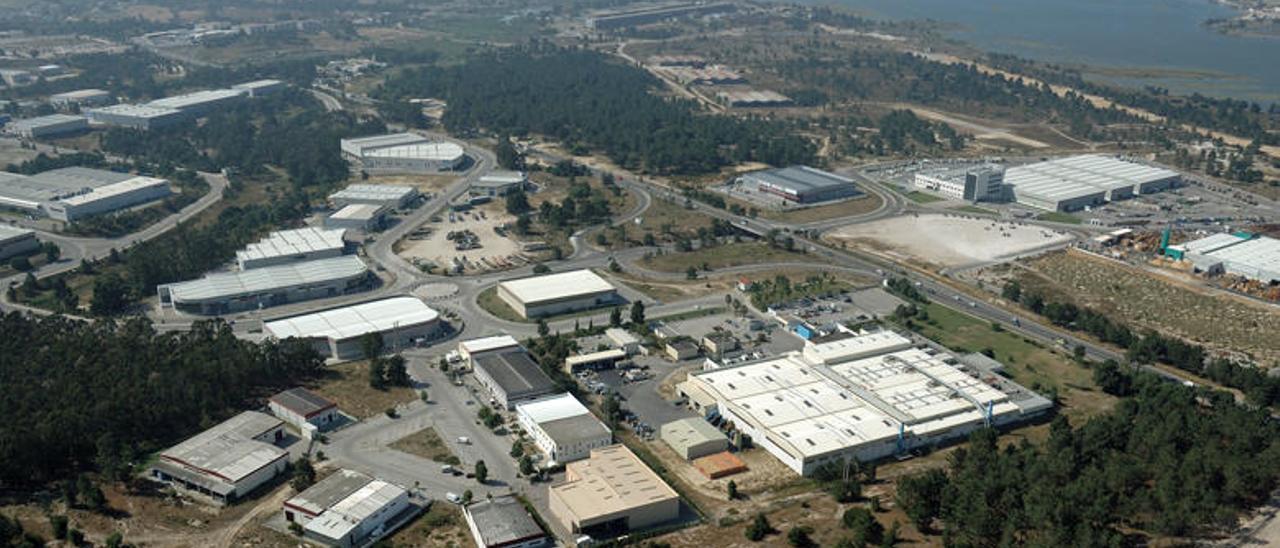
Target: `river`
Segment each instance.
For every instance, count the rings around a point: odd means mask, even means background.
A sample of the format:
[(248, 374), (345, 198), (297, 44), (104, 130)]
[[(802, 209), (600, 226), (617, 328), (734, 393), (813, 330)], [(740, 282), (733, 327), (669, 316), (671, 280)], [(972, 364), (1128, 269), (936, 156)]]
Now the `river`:
[(1223, 35), (1203, 25), (1205, 19), (1230, 17), (1236, 12), (1206, 0), (812, 0), (816, 2), (843, 5), (871, 17), (894, 19), (930, 19), (949, 25), (949, 36), (985, 50), (1006, 53), (1037, 60), (1088, 65), (1097, 69), (1086, 72), (1087, 77), (1123, 85), (1157, 85), (1181, 94), (1198, 93), (1270, 103), (1280, 102), (1280, 39)]

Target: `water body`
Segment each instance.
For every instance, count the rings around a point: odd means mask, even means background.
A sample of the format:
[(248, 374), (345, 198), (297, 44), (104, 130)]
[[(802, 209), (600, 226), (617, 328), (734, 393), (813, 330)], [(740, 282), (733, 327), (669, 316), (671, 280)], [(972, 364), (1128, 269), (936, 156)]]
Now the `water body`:
[(1087, 74), (1091, 78), (1130, 86), (1157, 85), (1182, 94), (1194, 93), (1245, 99), (1266, 103), (1280, 102), (1280, 39), (1224, 35), (1203, 25), (1207, 19), (1230, 17), (1236, 12), (1205, 0), (813, 0), (850, 7), (872, 17), (895, 19), (930, 19), (955, 26), (950, 36), (985, 50), (1011, 54), (1044, 61), (1083, 64), (1100, 68)]

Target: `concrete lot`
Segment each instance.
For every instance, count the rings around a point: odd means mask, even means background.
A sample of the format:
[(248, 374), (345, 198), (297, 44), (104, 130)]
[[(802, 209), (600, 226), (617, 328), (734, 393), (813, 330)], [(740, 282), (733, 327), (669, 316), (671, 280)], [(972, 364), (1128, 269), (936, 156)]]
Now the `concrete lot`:
[(949, 214), (915, 214), (842, 227), (829, 234), (828, 238), (839, 243), (865, 247), (897, 259), (949, 267), (1007, 259), (1043, 248), (1066, 244), (1073, 238), (1065, 232), (1028, 224)]
[[(455, 257), (462, 261), (463, 274), (506, 269), (524, 265), (528, 262), (528, 256), (520, 251), (519, 243), (506, 236), (500, 236), (494, 229), (509, 223), (513, 223), (515, 219), (493, 204), (488, 204), (471, 211), (453, 213), (452, 221), (449, 212), (441, 212), (441, 222), (428, 222), (402, 242), (399, 254), (407, 260), (416, 264), (420, 261), (432, 263), (445, 270), (453, 267)], [(478, 237), (479, 248), (459, 251), (447, 237), (450, 232), (460, 232), (468, 229)]]

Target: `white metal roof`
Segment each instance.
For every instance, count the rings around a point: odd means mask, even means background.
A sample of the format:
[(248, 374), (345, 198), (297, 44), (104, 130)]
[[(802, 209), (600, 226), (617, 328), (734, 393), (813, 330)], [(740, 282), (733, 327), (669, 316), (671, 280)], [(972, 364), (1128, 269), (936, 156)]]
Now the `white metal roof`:
[(121, 182), (99, 187), (88, 193), (73, 196), (59, 200), (63, 204), (74, 207), (88, 204), (144, 189), (153, 187), (168, 186), (168, 180), (149, 177), (139, 176)]
[(267, 322), (263, 325), (265, 332), (279, 339), (291, 337), (304, 338), (327, 338), (333, 340), (348, 339), (366, 334), (406, 328), (425, 324), (439, 320), (439, 314), (417, 298), (401, 296)]
[(1227, 263), (1228, 270), (1239, 274), (1269, 282), (1280, 274), (1280, 240), (1264, 237), (1259, 237), (1214, 250), (1207, 254), (1212, 258)]
[(1006, 172), (1005, 184), (1013, 185), (1017, 193), (1054, 201), (1058, 201), (1083, 197), (1102, 191), (1130, 188), (1137, 190), (1140, 185), (1177, 178), (1179, 173), (1170, 170), (1135, 163), (1104, 155), (1081, 155), (1009, 168)]
[(527, 305), (543, 302), (597, 294), (615, 290), (614, 286), (595, 273), (585, 269), (506, 281), (498, 285)]
[(189, 302), (224, 299), (245, 295), (257, 294), (282, 289), (346, 279), (354, 279), (368, 272), (366, 264), (357, 256), (348, 255), (338, 257), (271, 266), (243, 271), (228, 272), (211, 274), (200, 279), (166, 285), (175, 301)]
[(361, 155), (378, 148), (430, 142), (429, 138), (413, 133), (397, 133), (391, 134), (344, 139), (340, 142), (342, 150), (349, 150), (356, 154)]
[(283, 85), (282, 81), (274, 79), (262, 79), (234, 85), (231, 89), (244, 90), (253, 90), (278, 86)]
[(329, 200), (356, 200), (398, 202), (416, 193), (416, 188), (409, 186), (397, 185), (353, 184), (329, 196)]
[(362, 153), (362, 157), (383, 158), (394, 158), (451, 161), (461, 158), (464, 154), (463, 147), (450, 142), (427, 142), (376, 148), (372, 150), (366, 150)]
[(241, 97), (245, 94), (243, 90), (227, 89), (218, 89), (200, 91), (158, 99), (150, 102), (150, 106), (182, 110), (211, 103), (217, 102), (236, 97)]
[(74, 123), (78, 121), (85, 122), (86, 120), (83, 116), (79, 116), (63, 114), (55, 114), (50, 115), (17, 120), (12, 122), (10, 126), (16, 129), (23, 130), (29, 129), (63, 125), (63, 124)]
[(111, 95), (107, 91), (99, 89), (80, 89), (51, 95), (49, 99), (59, 99), (76, 100)]
[(516, 171), (509, 171), (497, 170), (484, 175), (478, 179), (474, 186), (487, 187), (502, 187), (521, 183), (527, 180), (527, 176), (524, 172)]
[(816, 344), (807, 341), (803, 351), (804, 358), (814, 363), (832, 364), (877, 354), (905, 349), (912, 346), (911, 340), (892, 331), (888, 330)]
[(91, 116), (98, 113), (111, 115), (124, 116), (147, 119), (176, 115), (181, 113), (179, 109), (142, 104), (119, 104), (99, 108), (89, 109), (86, 112)]
[(6, 242), (26, 237), (35, 233), (34, 231), (27, 229), (12, 226), (4, 224), (0, 224), (0, 242)]
[(606, 350), (566, 357), (565, 365), (571, 367), (578, 364), (595, 362), (601, 360), (605, 360), (612, 359), (616, 360), (624, 358), (627, 356), (626, 352), (620, 349), (608, 349)]
[(590, 411), (570, 393), (562, 393), (517, 405), (517, 413), (528, 416), (533, 422), (539, 424), (576, 416), (589, 415)]
[(1206, 237), (1191, 241), (1182, 244), (1183, 248), (1188, 252), (1193, 253), (1210, 253), (1225, 247), (1236, 245), (1241, 243), (1246, 239), (1227, 233), (1217, 233)]
[(163, 452), (162, 457), (184, 464), (232, 483), (237, 482), (289, 453), (273, 445), (252, 439), (283, 425), (280, 419), (256, 411), (245, 411)]
[(459, 349), (470, 354), (474, 354), (498, 349), (515, 348), (520, 346), (519, 342), (513, 337), (509, 335), (500, 335), (463, 341), (459, 343)]
[(313, 227), (306, 227), (298, 229), (273, 232), (265, 239), (248, 245), (245, 250), (237, 252), (237, 259), (241, 261), (299, 255), (318, 252), (344, 249), (346, 244), (344, 238), (346, 229), (325, 229)]
[(307, 523), (304, 528), (330, 539), (342, 539), (366, 520), (398, 498), (408, 493), (402, 488), (382, 480), (373, 480), (350, 495), (334, 504), (331, 508)]
[(378, 217), (382, 213), (384, 206), (373, 204), (351, 204), (342, 208), (330, 215), (330, 219), (353, 220), (368, 221)]

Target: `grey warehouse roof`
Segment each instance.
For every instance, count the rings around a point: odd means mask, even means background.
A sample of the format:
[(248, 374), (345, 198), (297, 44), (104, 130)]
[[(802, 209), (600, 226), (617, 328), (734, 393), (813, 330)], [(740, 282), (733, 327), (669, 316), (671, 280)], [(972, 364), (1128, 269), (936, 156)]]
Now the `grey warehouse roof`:
[(512, 496), (500, 496), (491, 500), (474, 503), (465, 508), (484, 546), (499, 546), (514, 545), (524, 541), (535, 539), (546, 535), (522, 504)]
[(161, 456), (190, 466), (232, 482), (237, 482), (288, 453), (273, 445), (252, 439), (284, 425), (280, 419), (256, 411), (246, 411), (195, 436), (163, 452)]
[(270, 401), (304, 417), (308, 417), (336, 406), (333, 402), (301, 387), (296, 387), (271, 396)]
[(134, 175), (109, 171), (79, 167), (68, 167), (45, 172), (32, 176), (27, 176), (0, 171), (0, 205), (6, 205), (28, 209), (37, 209), (41, 203), (85, 193), (93, 189), (133, 179)]
[(131, 104), (119, 104), (99, 108), (89, 109), (87, 111), (91, 116), (96, 113), (148, 119), (153, 118), (157, 118), (179, 114), (183, 112), (177, 109), (165, 107), (149, 105)]
[(0, 244), (11, 240), (21, 238), (33, 233), (33, 231), (31, 230), (0, 224)]
[(686, 447), (710, 441), (727, 440), (726, 436), (713, 426), (700, 417), (690, 417), (670, 422), (661, 426), (660, 431), (661, 437), (669, 443), (676, 444)]
[(46, 171), (30, 177), (39, 183), (67, 188), (82, 188), (87, 187), (94, 188), (119, 183), (135, 178), (134, 174), (81, 167), (67, 167)]
[(805, 192), (837, 186), (852, 185), (854, 180), (824, 171), (804, 166), (794, 166), (785, 168), (753, 172), (744, 174), (743, 178), (757, 182), (761, 182), (799, 192)]
[(329, 196), (329, 200), (352, 200), (397, 202), (415, 193), (416, 189), (410, 186), (394, 185), (353, 184), (344, 189)]
[(11, 127), (18, 129), (26, 129), (43, 127), (56, 125), (79, 120), (84, 120), (84, 117), (64, 114), (55, 114), (51, 115), (43, 116), (33, 118), (23, 119), (12, 122)]
[(313, 516), (318, 515), (367, 485), (375, 480), (372, 477), (356, 471), (344, 469), (336, 472), (284, 502), (286, 506), (301, 510)]
[(281, 289), (359, 277), (368, 272), (368, 268), (359, 257), (352, 255), (273, 266), (241, 271), (211, 274), (201, 279), (167, 285), (174, 300), (185, 302), (210, 301), (233, 298), (237, 296), (257, 294)]
[(182, 110), (188, 108), (244, 95), (242, 90), (219, 89), (200, 91), (154, 100), (147, 104), (150, 106)]
[(507, 352), (487, 353), (474, 357), (474, 367), (485, 370), (488, 374), (508, 396), (550, 391), (555, 387), (554, 383), (530, 357), (523, 349)]
[(245, 250), (237, 252), (237, 259), (241, 261), (286, 256), (290, 256), (319, 251), (345, 248), (345, 229), (328, 230), (312, 227), (306, 227), (299, 229), (273, 232), (265, 239), (247, 246)]

